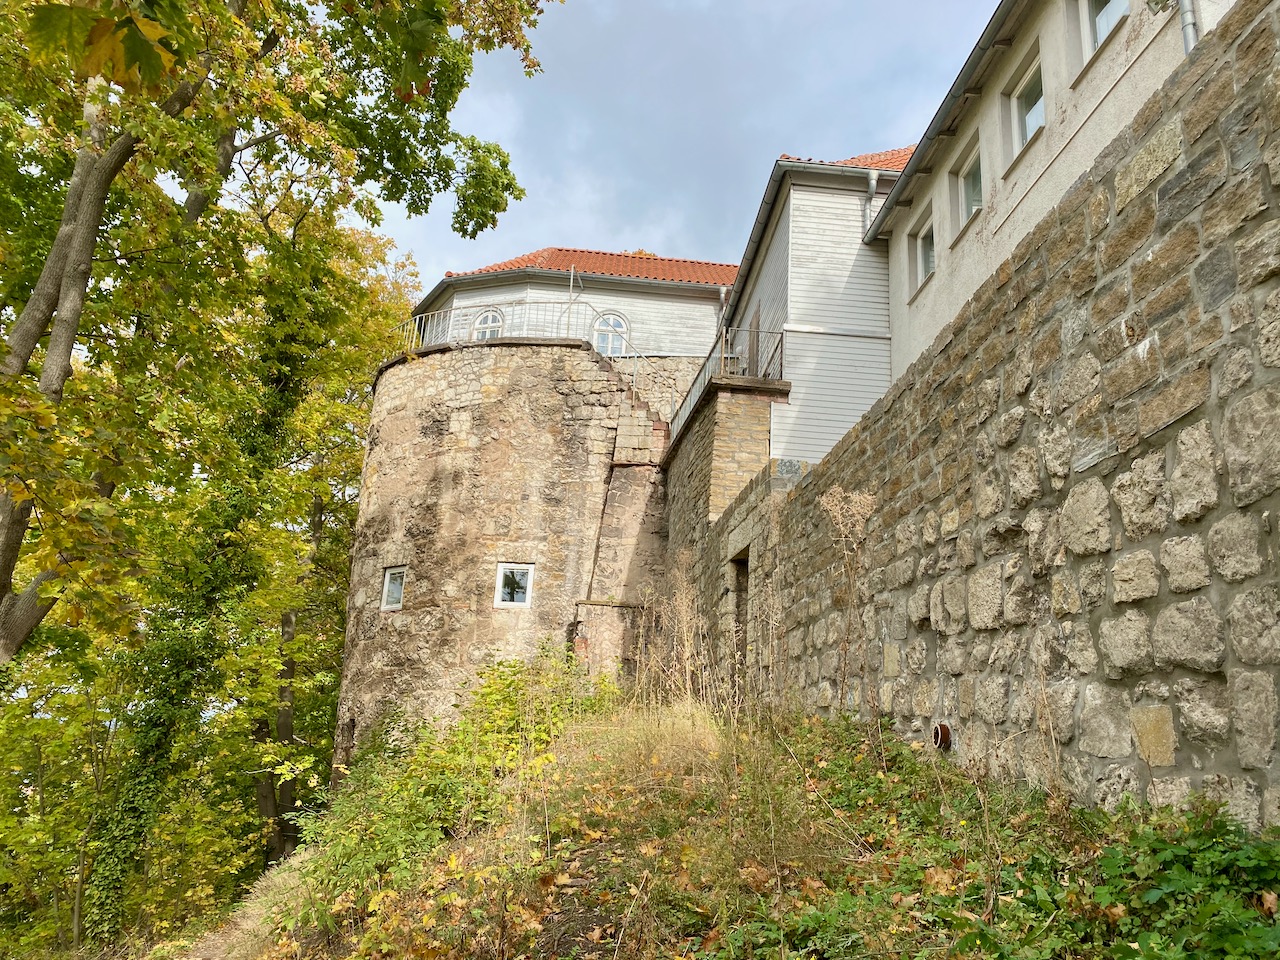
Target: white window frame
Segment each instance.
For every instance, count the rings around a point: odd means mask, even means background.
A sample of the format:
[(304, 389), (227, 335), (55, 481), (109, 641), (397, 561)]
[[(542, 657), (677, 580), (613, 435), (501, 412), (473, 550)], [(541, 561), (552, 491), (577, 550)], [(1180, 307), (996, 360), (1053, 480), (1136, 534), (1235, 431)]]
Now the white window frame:
[(600, 315), (593, 324), (593, 347), (604, 357), (626, 356), (628, 352), (628, 344), (629, 324), (625, 317), (615, 311), (611, 311)]
[(485, 307), (477, 316), (472, 325), (472, 340), (479, 341), (500, 338), (506, 321), (501, 311), (494, 307)]
[[(1040, 58), (1037, 56), (1015, 86), (1012, 96), (1015, 144), (1016, 150), (1020, 152), (1045, 127), (1047, 112), (1046, 97)], [(1025, 107), (1024, 100), (1033, 83), (1039, 85), (1039, 96), (1032, 108)], [(1036, 121), (1034, 127), (1030, 124), (1034, 116)]]
[[(951, 171), (951, 188), (954, 225), (954, 236), (957, 240), (970, 224), (982, 211), (985, 205), (985, 180), (981, 155), (980, 142), (975, 137), (962, 154), (960, 160)], [(970, 187), (970, 179), (976, 171), (978, 177), (976, 202), (971, 202)]]
[[(495, 580), (494, 603), (494, 608), (531, 608), (534, 588), (535, 563), (518, 563), (502, 562), (497, 564), (497, 571)], [(527, 577), (525, 585), (525, 599), (521, 601), (509, 601), (503, 599), (503, 587), (504, 575), (509, 572), (527, 572)]]
[[(381, 603), (381, 611), (397, 611), (403, 608), (404, 593), (407, 580), (407, 565), (398, 565), (384, 568), (384, 572)], [(391, 583), (398, 577), (399, 583), (399, 599), (393, 602), (388, 602), (391, 591)]]
[(913, 292), (921, 289), (936, 272), (938, 251), (936, 229), (931, 207), (922, 214), (913, 230), (909, 234), (910, 273)]
[[(1097, 51), (1125, 20), (1129, 13), (1129, 0), (1082, 0), (1082, 6), (1086, 19), (1085, 27), (1087, 31), (1085, 35), (1089, 40), (1088, 55)], [(1114, 18), (1103, 33), (1098, 30), (1099, 15), (1110, 10)]]

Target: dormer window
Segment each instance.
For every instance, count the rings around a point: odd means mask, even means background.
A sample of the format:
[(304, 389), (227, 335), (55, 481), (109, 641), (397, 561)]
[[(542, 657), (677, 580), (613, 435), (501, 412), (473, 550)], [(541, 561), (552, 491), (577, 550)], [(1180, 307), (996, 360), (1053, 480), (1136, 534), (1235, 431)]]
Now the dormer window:
[(488, 308), (481, 312), (475, 321), (473, 327), (473, 337), (476, 341), (499, 338), (502, 334), (503, 318), (501, 312), (494, 308)]
[(593, 344), (598, 353), (605, 357), (622, 356), (628, 354), (627, 339), (628, 326), (625, 319), (616, 313), (605, 313), (596, 320), (593, 330)]

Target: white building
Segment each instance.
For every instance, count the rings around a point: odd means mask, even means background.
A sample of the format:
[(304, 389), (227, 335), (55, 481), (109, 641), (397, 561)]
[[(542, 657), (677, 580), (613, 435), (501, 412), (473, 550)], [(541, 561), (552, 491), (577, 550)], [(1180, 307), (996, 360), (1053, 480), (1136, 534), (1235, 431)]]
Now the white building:
[(893, 378), (899, 378), (1029, 232), (1068, 192), (1115, 136), (1135, 124), (1158, 124), (1159, 114), (1140, 117), (1138, 112), (1184, 60), (1187, 45), (1216, 25), (1234, 0), (1002, 0), (865, 237), (869, 244), (889, 240)]

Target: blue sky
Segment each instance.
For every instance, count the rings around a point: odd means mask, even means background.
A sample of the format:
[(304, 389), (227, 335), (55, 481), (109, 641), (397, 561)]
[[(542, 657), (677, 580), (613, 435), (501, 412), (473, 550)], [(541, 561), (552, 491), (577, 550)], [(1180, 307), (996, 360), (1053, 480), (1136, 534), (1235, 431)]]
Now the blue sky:
[(529, 197), (509, 210), (497, 228), (470, 242), (450, 234), (451, 197), (440, 197), (429, 216), (410, 219), (388, 205), (382, 229), (417, 260), (423, 286), (429, 290), (446, 270), (468, 270), (550, 245), (619, 251), (640, 248), (668, 256), (736, 263), (743, 251), (773, 162), (781, 153), (828, 160), (910, 144), (919, 138), (992, 13), (996, 0), (791, 0), (572, 0), (550, 6), (533, 39), (544, 73), (527, 80), (514, 54), (504, 52), (482, 57), (455, 116), (457, 129), (502, 143)]

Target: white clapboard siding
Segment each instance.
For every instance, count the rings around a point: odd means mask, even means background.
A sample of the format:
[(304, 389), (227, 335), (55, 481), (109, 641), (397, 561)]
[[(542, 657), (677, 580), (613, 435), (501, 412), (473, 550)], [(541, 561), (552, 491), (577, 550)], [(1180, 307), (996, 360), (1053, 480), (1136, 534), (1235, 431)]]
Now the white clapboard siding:
[(827, 330), (887, 337), (889, 330), (889, 273), (887, 244), (881, 241), (867, 246), (863, 241), (865, 226), (865, 194), (855, 190), (840, 190), (797, 184), (792, 191), (790, 297), (790, 322)]
[(791, 206), (789, 192), (776, 217), (772, 230), (767, 234), (757, 255), (752, 272), (754, 276), (741, 307), (735, 310), (733, 325), (737, 327), (750, 328), (758, 309), (760, 318), (759, 329), (766, 331), (781, 331), (788, 318), (788, 275), (790, 255)]
[(791, 384), (789, 402), (772, 404), (771, 456), (816, 462), (822, 459), (836, 443), (890, 387), (890, 342), (888, 338), (788, 332), (785, 339), (784, 376)]

